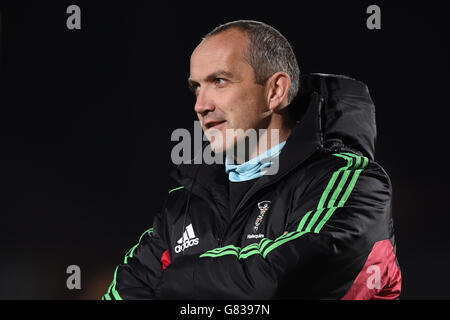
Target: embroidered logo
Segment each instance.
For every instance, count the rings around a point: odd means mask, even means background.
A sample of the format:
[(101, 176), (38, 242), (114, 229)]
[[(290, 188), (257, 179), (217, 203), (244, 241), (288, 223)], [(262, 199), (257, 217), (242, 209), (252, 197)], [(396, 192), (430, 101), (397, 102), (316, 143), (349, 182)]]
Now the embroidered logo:
[(255, 224), (253, 230), (256, 233), (265, 215), (269, 208), (269, 203), (270, 205), (271, 201), (260, 201), (262, 202), (258, 202), (257, 206), (260, 212), (255, 222)]
[(179, 253), (183, 251), (189, 247), (198, 245), (199, 243), (199, 239), (195, 234), (191, 223), (185, 229), (181, 238), (177, 241), (178, 245), (175, 246), (175, 253)]

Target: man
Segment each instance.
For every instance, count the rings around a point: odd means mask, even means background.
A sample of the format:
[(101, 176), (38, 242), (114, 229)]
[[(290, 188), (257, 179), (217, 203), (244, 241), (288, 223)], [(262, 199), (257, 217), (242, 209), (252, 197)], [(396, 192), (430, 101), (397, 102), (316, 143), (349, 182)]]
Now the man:
[[(346, 299), (395, 299), (400, 295), (401, 277), (395, 254), (394, 233), (391, 212), (391, 183), (386, 173), (373, 159), (376, 134), (374, 107), (366, 85), (348, 77), (317, 74), (300, 77), (296, 58), (289, 43), (278, 31), (261, 22), (240, 20), (220, 26), (208, 34), (191, 55), (189, 84), (196, 96), (195, 110), (214, 151), (226, 155), (225, 164), (181, 164), (172, 174), (175, 184), (153, 224), (125, 256), (123, 263), (116, 268), (113, 281), (103, 299)], [(264, 129), (254, 145), (247, 146), (243, 158), (230, 152), (238, 146), (246, 145), (241, 135), (227, 138), (226, 130)], [(272, 144), (268, 138), (275, 131), (279, 141)], [(276, 163), (278, 167), (274, 173), (266, 174)]]

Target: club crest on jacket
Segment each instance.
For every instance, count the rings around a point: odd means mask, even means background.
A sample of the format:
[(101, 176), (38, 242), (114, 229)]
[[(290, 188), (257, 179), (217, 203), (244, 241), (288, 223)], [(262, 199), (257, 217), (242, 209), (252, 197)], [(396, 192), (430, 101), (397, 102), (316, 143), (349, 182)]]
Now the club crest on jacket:
[(254, 228), (253, 229), (255, 233), (257, 232), (260, 225), (265, 215), (269, 208), (271, 201), (260, 201), (262, 202), (258, 202), (257, 206), (259, 210), (259, 214), (255, 222)]

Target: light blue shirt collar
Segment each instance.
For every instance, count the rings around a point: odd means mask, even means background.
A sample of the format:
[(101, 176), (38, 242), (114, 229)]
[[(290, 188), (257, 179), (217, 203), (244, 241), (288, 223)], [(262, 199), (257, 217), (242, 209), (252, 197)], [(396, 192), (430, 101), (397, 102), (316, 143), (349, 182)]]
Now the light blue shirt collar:
[(255, 179), (261, 177), (267, 170), (272, 164), (274, 158), (276, 158), (280, 153), (286, 142), (284, 141), (277, 145), (278, 146), (273, 147), (260, 155), (244, 163), (240, 164), (233, 164), (227, 157), (225, 163), (225, 170), (228, 175), (230, 181), (235, 182), (245, 181)]

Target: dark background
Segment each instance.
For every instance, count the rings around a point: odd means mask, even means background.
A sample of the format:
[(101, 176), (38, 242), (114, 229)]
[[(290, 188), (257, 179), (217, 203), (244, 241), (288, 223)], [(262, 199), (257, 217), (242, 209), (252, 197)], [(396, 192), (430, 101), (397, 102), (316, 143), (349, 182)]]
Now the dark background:
[[(378, 137), (376, 159), (390, 175), (394, 188), (393, 210), (397, 240), (397, 253), (403, 276), (403, 299), (450, 299), (450, 242), (448, 238), (449, 211), (447, 202), (449, 193), (447, 116), (448, 98), (449, 51), (444, 8), (432, 2), (395, 3), (354, 1), (239, 2), (165, 1), (160, 3), (88, 1), (2, 1), (1, 6), (1, 67), (0, 126), (1, 130), (0, 173), (0, 299), (98, 299), (103, 295), (112, 279), (114, 269), (129, 248), (137, 242), (141, 233), (152, 225), (152, 220), (168, 191), (167, 175), (174, 166), (170, 159), (172, 131), (177, 128), (193, 129), (194, 100), (187, 88), (190, 55), (202, 36), (219, 24), (238, 19), (260, 20), (277, 28), (290, 40), (297, 55), (302, 73), (318, 72), (350, 75), (367, 84), (377, 108)], [(66, 268), (73, 263), (81, 267), (82, 290), (66, 289)], [(81, 7), (81, 30), (68, 30), (66, 9), (72, 3)], [(368, 30), (366, 9), (372, 3), (381, 7), (381, 30)]]

